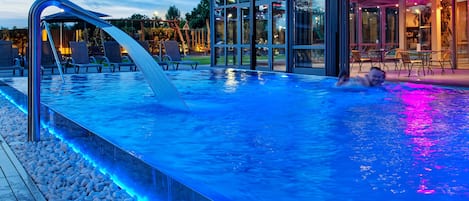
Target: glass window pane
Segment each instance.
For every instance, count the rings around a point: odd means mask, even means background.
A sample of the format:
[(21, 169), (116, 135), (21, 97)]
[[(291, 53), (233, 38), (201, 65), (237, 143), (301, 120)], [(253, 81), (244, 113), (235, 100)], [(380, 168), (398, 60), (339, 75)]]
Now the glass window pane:
[(324, 68), (324, 49), (315, 49), (311, 50), (301, 49), (297, 49), (299, 50), (294, 50), (294, 58), (295, 68)]
[(265, 47), (259, 47), (256, 52), (257, 54), (256, 59), (256, 66), (259, 67), (267, 67), (268, 65), (268, 54), (269, 48)]
[(350, 3), (349, 18), (349, 25), (350, 33), (349, 31), (350, 48), (353, 49), (357, 49), (357, 41), (358, 43), (357, 36), (357, 28), (356, 30), (357, 24), (357, 16), (355, 12), (356, 12), (356, 3)]
[(216, 44), (224, 44), (225, 36), (225, 32), (224, 9), (216, 9), (215, 12), (215, 18), (216, 34), (215, 36)]
[[(461, 2), (456, 2), (456, 12), (455, 16), (456, 30), (456, 50), (457, 62), (458, 68), (467, 68), (469, 63), (469, 48), (468, 37), (469, 39), (468, 30), (468, 15), (468, 1), (463, 1)], [(447, 15), (449, 11), (450, 13), (450, 9), (446, 8), (441, 10), (442, 14), (442, 27), (445, 27), (441, 34), (441, 37), (443, 40), (442, 44), (443, 48), (441, 49), (449, 49), (449, 42), (451, 34), (449, 33), (451, 28), (445, 25), (451, 21), (451, 15)], [(447, 0), (442, 2), (442, 4), (448, 5), (450, 2)]]
[(228, 48), (227, 57), (228, 65), (237, 65), (237, 48), (229, 47)]
[(216, 61), (215, 59), (216, 65), (225, 65), (225, 58), (224, 47), (215, 47), (215, 51)]
[[(451, 8), (452, 3), (451, 0), (442, 0), (441, 2), (440, 0), (441, 8), (441, 39), (442, 49), (449, 49), (451, 46), (452, 36), (452, 32), (451, 23), (454, 17), (451, 13), (452, 7)], [(463, 10), (468, 8), (464, 5), (468, 2), (461, 2), (456, 4), (459, 5), (455, 8), (460, 11), (455, 15), (459, 15), (458, 19), (456, 19), (456, 23), (458, 30), (457, 32), (456, 30), (456, 38), (459, 39), (459, 37), (458, 37), (460, 33), (465, 33), (467, 29), (467, 23), (463, 22), (467, 20), (467, 19), (468, 18), (463, 16), (467, 16), (467, 11)], [(465, 43), (466, 41), (467, 43), (467, 37), (466, 39)]]
[(317, 44), (324, 43), (324, 23), (325, 5), (324, 1), (314, 0), (300, 0), (295, 2), (295, 26), (294, 24), (295, 29), (294, 40), (296, 45), (304, 45)]
[(223, 6), (225, 4), (225, 0), (215, 0), (216, 7), (217, 6)]
[(250, 48), (242, 48), (242, 58), (241, 65), (250, 65)]
[(237, 9), (235, 8), (228, 8), (227, 11), (228, 28), (227, 31), (227, 44), (237, 44)]
[(250, 42), (249, 43), (250, 38), (249, 37), (250, 31), (249, 8), (250, 7), (243, 7), (242, 9), (241, 7), (241, 12), (242, 16), (241, 21), (242, 19), (242, 25), (241, 29), (242, 33), (242, 44), (249, 44)]
[(268, 21), (269, 17), (268, 12), (269, 7), (266, 3), (262, 5), (256, 6), (256, 40), (257, 44), (267, 44), (268, 42)]
[(379, 20), (379, 9), (377, 8), (364, 8), (362, 13), (362, 37), (363, 43), (377, 43), (380, 41), (379, 34), (380, 21)]
[(286, 61), (285, 48), (274, 48), (273, 51), (273, 70), (276, 71), (280, 71), (285, 72), (286, 70)]
[(386, 11), (386, 49), (390, 49), (397, 48), (399, 44), (398, 38), (399, 34), (399, 30), (398, 28), (399, 24), (398, 19), (398, 8), (387, 8)]
[(285, 40), (286, 18), (286, 2), (284, 1), (281, 1), (277, 2), (273, 2), (272, 5), (272, 11), (273, 19), (272, 24), (273, 22), (272, 29), (273, 27), (272, 33), (273, 31), (272, 38), (273, 44), (285, 44)]

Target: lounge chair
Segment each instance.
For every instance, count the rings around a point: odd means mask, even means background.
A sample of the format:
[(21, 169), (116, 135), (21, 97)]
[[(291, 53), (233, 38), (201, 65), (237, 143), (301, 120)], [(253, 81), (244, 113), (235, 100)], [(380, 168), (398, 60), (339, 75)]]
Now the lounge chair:
[(23, 76), (24, 72), (24, 68), (20, 65), (20, 59), (17, 58), (18, 54), (18, 49), (12, 47), (12, 42), (10, 41), (6, 41), (0, 40), (0, 70), (13, 70), (13, 75), (15, 75), (17, 70), (19, 71), (21, 76)]
[(134, 71), (135, 64), (129, 59), (131, 58), (126, 58), (127, 62), (124, 62), (123, 57), (122, 57), (119, 43), (115, 41), (108, 41), (104, 42), (104, 55), (105, 53), (104, 59), (104, 63), (107, 63), (111, 68), (112, 72), (115, 72), (116, 67), (119, 71), (121, 70), (121, 66), (128, 66), (130, 69), (130, 71)]
[[(423, 61), (420, 59), (411, 59), (410, 55), (408, 51), (401, 51), (399, 53), (403, 68), (404, 67), (407, 71), (408, 69), (408, 76), (410, 76), (413, 68), (414, 64), (417, 64), (417, 66), (421, 67), (424, 74), (425, 75), (424, 67), (423, 65)], [(400, 75), (401, 67), (400, 69), (399, 67), (398, 74), (398, 78)], [(417, 75), (419, 72), (419, 68), (417, 71)]]
[(151, 51), (150, 53), (149, 42), (147, 41), (138, 41), (141, 46), (146, 50), (163, 69), (164, 70), (168, 70), (170, 63), (169, 65), (169, 60), (168, 56), (164, 55), (161, 59), (161, 57), (157, 55), (152, 55)]
[(362, 66), (362, 64), (366, 62), (370, 62), (373, 67), (372, 59), (371, 61), (371, 59), (366, 57), (362, 57), (362, 53), (358, 50), (353, 50), (351, 51), (352, 55), (352, 60), (354, 63), (358, 63), (359, 67), (358, 73), (359, 72), (361, 72)]
[(41, 71), (43, 75), (44, 73), (44, 71), (50, 69), (52, 74), (54, 74), (54, 69), (61, 67), (63, 71), (66, 67), (67, 63), (62, 57), (61, 53), (57, 51), (58, 57), (60, 60), (59, 62), (60, 66), (57, 66), (57, 64), (54, 57), (50, 43), (46, 41), (45, 40), (42, 44), (42, 48), (41, 65)]
[(430, 61), (431, 63), (435, 62), (439, 63), (439, 64), (441, 68), (441, 74), (444, 74), (445, 72), (445, 65), (449, 67), (454, 75), (454, 70), (452, 67), (451, 55), (451, 51), (449, 48), (448, 50), (440, 51), (434, 51)]
[(90, 67), (94, 67), (97, 69), (97, 73), (102, 71), (102, 64), (97, 64), (96, 59), (88, 54), (88, 49), (86, 45), (86, 42), (77, 42), (71, 41), (70, 43), (71, 53), (72, 51), (71, 58), (72, 56), (70, 65), (75, 68), (75, 73), (79, 73), (81, 67), (86, 67), (86, 72), (88, 72), (88, 68)]
[(400, 52), (404, 50), (398, 49), (393, 49), (386, 51), (384, 54), (384, 66), (387, 66), (386, 62), (390, 62), (394, 63), (394, 70), (398, 70), (398, 66), (400, 61)]
[(190, 65), (192, 69), (196, 69), (198, 64), (198, 62), (196, 61), (186, 60), (182, 60), (182, 57), (179, 51), (179, 46), (177, 41), (171, 40), (167, 40), (169, 41), (164, 41), (163, 43), (166, 53), (165, 57), (168, 57), (169, 59), (168, 63), (173, 66), (173, 70), (175, 64), (175, 69), (177, 70), (180, 64), (185, 65)]

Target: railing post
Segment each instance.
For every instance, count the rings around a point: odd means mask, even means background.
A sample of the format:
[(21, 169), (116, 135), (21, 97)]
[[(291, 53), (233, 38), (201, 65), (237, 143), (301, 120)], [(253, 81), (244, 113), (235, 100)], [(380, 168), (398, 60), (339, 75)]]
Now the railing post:
[(29, 11), (28, 24), (29, 29), (28, 31), (29, 37), (28, 48), (28, 141), (40, 141), (40, 73), (41, 51), (42, 46), (41, 41), (41, 35), (40, 16), (43, 10), (48, 6), (53, 4), (53, 1), (42, 0), (38, 0), (34, 2)]

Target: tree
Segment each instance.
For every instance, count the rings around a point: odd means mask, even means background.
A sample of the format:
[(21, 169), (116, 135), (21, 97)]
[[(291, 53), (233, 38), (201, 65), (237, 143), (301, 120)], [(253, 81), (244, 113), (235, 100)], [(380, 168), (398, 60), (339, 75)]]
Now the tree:
[(209, 1), (207, 0), (201, 0), (197, 7), (193, 9), (190, 13), (186, 13), (186, 19), (189, 23), (189, 26), (192, 28), (202, 28), (206, 27), (206, 21), (207, 19), (208, 21), (210, 12), (209, 7)]
[(180, 20), (180, 12), (178, 8), (174, 5), (173, 5), (171, 6), (170, 6), (165, 16), (166, 18), (166, 20)]
[(136, 14), (134, 14), (130, 17), (128, 18), (130, 19), (141, 20), (150, 19), (148, 16), (140, 14), (134, 13)]
[(152, 17), (153, 20), (161, 21), (163, 19), (160, 17), (155, 15), (155, 16)]

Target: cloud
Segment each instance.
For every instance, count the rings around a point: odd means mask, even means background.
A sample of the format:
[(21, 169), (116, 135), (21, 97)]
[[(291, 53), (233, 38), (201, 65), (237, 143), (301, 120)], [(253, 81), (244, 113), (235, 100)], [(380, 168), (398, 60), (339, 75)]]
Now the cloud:
[[(200, 0), (161, 0), (157, 1), (153, 0), (97, 0), (72, 0), (72, 2), (86, 9), (108, 14), (113, 18), (126, 18), (136, 13), (146, 15), (151, 18), (156, 10), (159, 15), (163, 19), (170, 6), (175, 5), (180, 11), (182, 17), (196, 7)], [(0, 0), (0, 27), (11, 27), (15, 26), (20, 27), (26, 27), (27, 25), (28, 12), (34, 0)], [(51, 14), (58, 11), (57, 8), (48, 9), (43, 12), (43, 15)]]

